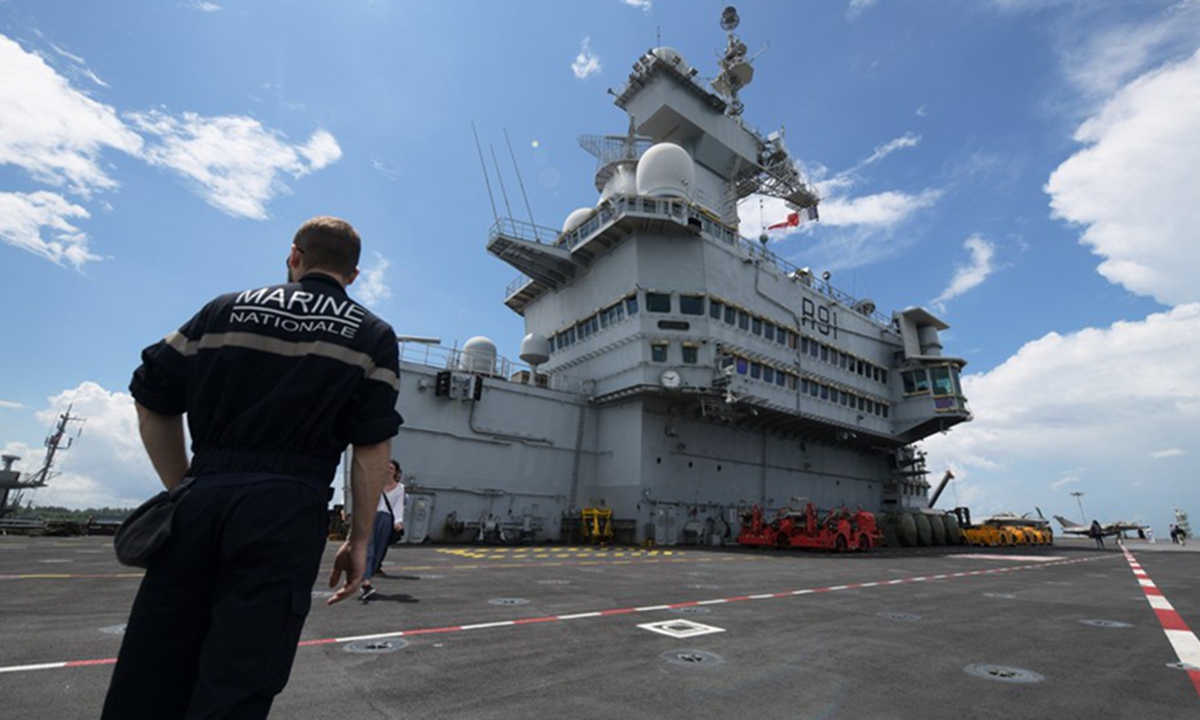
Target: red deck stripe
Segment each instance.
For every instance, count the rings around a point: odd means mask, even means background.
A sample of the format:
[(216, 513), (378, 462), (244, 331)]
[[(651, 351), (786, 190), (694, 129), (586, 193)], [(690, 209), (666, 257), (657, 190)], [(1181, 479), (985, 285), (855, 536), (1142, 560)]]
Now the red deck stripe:
[(1155, 612), (1160, 622), (1165, 630), (1177, 630), (1190, 632), (1190, 630), (1177, 611), (1172, 610), (1155, 609)]
[[(1179, 631), (1191, 633), (1190, 629), (1176, 611), (1155, 608), (1155, 614), (1165, 631)], [(1199, 696), (1200, 694), (1200, 670), (1188, 669), (1187, 674)], [(1128, 549), (1122, 546), (1122, 550), (1131, 568), (1140, 571), (1141, 567)], [(1152, 595), (1163, 596), (1161, 590), (1156, 586), (1151, 587), (1142, 586), (1143, 590), (1148, 597)], [(1168, 639), (1176, 653), (1179, 660), (1183, 661), (1171, 636), (1168, 634)], [(1135, 573), (1135, 578), (1144, 575), (1149, 580), (1149, 575)]]
[(108, 658), (106, 659), (82, 660), (74, 661), (70, 661), (63, 663), (62, 667), (80, 667), (95, 666), (115, 664), (117, 660), (116, 658)]
[[(408, 630), (380, 634), (408, 637), (420, 635), (439, 634), (465, 631), (465, 625)], [(762, 595), (758, 599), (794, 597), (807, 594), (836, 592), (829, 587), (795, 590)], [(1036, 569), (1099, 559), (1104, 557), (1092, 557), (1084, 560), (1052, 561), (1002, 569), (1005, 572)], [(116, 658), (70, 661), (59, 664), (47, 663), (56, 667), (79, 667), (116, 664)], [(582, 614), (591, 617), (600, 616), (604, 617), (644, 612), (636, 607), (603, 610), (595, 613)], [(547, 616), (509, 621), (514, 626), (556, 621), (560, 620), (562, 616)], [(322, 638), (299, 642), (298, 647), (338, 644), (347, 641), (336, 638)], [(876, 581), (872, 587), (886, 587), (901, 583), (913, 583), (919, 578), (925, 580), (926, 576)], [(698, 606), (703, 601), (688, 601), (665, 606), (671, 609)], [(968, 571), (956, 575), (965, 576), (993, 573), (1002, 570), (993, 569), (980, 571)], [(723, 599), (726, 603), (754, 599), (750, 596), (737, 596)], [(1200, 692), (1200, 672), (1195, 672), (1194, 677)], [(864, 585), (860, 583), (852, 586), (844, 586), (843, 590)], [(502, 625), (484, 623), (488, 627), (497, 627)]]

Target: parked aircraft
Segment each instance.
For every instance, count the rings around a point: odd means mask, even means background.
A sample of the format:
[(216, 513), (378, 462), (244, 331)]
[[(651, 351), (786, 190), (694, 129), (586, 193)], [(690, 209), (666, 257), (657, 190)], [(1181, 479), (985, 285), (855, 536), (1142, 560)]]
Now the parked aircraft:
[[(1125, 531), (1137, 531), (1143, 529), (1143, 525), (1121, 521), (1101, 525), (1101, 536), (1123, 535)], [(1091, 526), (1076, 524), (1059, 515), (1054, 515), (1055, 520), (1062, 526), (1062, 532), (1070, 534), (1087, 536), (1091, 535)]]

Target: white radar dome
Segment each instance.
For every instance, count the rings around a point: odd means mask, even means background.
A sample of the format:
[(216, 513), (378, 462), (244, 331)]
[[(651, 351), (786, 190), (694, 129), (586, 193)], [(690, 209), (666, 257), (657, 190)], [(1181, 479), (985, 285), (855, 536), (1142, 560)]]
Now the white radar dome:
[(494, 374), (497, 355), (496, 345), (489, 339), (482, 336), (477, 336), (468, 340), (464, 345), (459, 360), (459, 369), (471, 372), (489, 374)]
[(672, 143), (658, 143), (647, 150), (638, 164), (636, 174), (636, 187), (638, 195), (660, 197), (677, 197), (691, 200), (693, 187), (695, 183), (695, 169), (693, 161), (689, 154), (681, 147)]
[(580, 225), (594, 212), (594, 208), (586, 207), (575, 209), (570, 213), (564, 221), (562, 227), (562, 233), (568, 233), (575, 229)]
[(673, 47), (662, 46), (652, 50), (651, 53), (663, 61), (674, 66), (682, 72), (687, 73), (691, 68), (680, 52)]
[(550, 348), (548, 340), (543, 334), (532, 333), (525, 336), (520, 345), (520, 359), (531, 366), (535, 367), (550, 361)]

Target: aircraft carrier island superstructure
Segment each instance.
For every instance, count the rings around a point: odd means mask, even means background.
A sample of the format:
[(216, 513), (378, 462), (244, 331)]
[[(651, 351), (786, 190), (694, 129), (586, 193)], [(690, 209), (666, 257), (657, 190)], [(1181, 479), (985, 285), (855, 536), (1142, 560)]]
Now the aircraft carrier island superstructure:
[(406, 420), (396, 446), (410, 481), (406, 541), (554, 541), (572, 539), (584, 509), (610, 511), (617, 542), (729, 544), (737, 537), (740, 514), (756, 503), (772, 512), (801, 496), (826, 509), (844, 505), (897, 516), (929, 505), (925, 462), (912, 443), (972, 418), (958, 382), (964, 360), (943, 356), (938, 334), (948, 326), (925, 309), (912, 308), (884, 317), (869, 299), (856, 299), (831, 287), (828, 278), (786, 263), (760, 242), (739, 236), (738, 202), (757, 194), (782, 199), (797, 219), (817, 220), (818, 196), (790, 157), (781, 132), (763, 137), (743, 122), (738, 92), (754, 77), (745, 46), (733, 32), (737, 14), (730, 7), (721, 21), (729, 39), (710, 87), (700, 84), (698, 70), (673, 48), (659, 47), (641, 56), (614, 103), (630, 116), (625, 135), (583, 136), (579, 143), (599, 158), (597, 204), (571, 212), (560, 231), (504, 217), (492, 227), (486, 249), (523, 273), (508, 289), (505, 302), (526, 321), (520, 367), (498, 356), (491, 340), (475, 337), (457, 351), (403, 342), (399, 407)]

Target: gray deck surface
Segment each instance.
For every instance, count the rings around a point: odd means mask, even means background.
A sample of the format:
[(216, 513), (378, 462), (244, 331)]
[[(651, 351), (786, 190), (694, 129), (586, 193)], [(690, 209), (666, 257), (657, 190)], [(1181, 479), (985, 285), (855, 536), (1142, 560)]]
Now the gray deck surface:
[[(420, 546), (392, 548), (375, 600), (324, 607), (319, 585), (289, 686), (276, 701), (272, 718), (607, 718), (1200, 718), (1200, 693), (1175, 652), (1122, 550), (1093, 551), (1090, 540), (1059, 539), (1054, 547), (1002, 549), (939, 548), (877, 549), (864, 555), (692, 548), (631, 548)], [(116, 564), (108, 537), (40, 538), (0, 536), (0, 718), (96, 718), (140, 575)], [(1192, 631), (1200, 627), (1200, 547), (1130, 540), (1126, 546)], [(680, 634), (696, 623), (722, 631), (677, 638), (638, 627), (658, 621)], [(326, 578), (336, 544), (329, 544), (319, 584)], [(351, 639), (401, 631), (403, 636)]]

